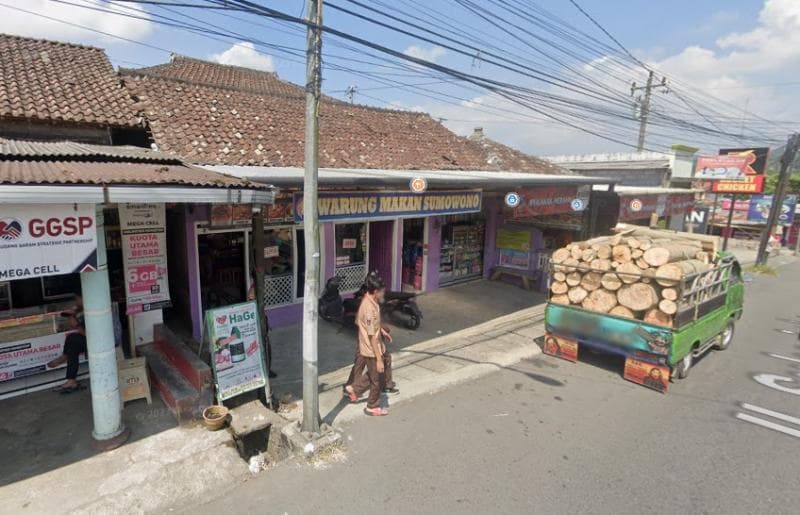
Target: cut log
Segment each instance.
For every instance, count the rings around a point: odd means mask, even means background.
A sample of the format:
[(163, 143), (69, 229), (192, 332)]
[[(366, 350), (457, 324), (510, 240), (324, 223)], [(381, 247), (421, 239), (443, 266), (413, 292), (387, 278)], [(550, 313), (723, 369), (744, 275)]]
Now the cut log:
[(609, 311), (609, 314), (626, 318), (636, 318), (635, 313), (629, 309), (621, 305), (617, 305)]
[(640, 242), (637, 238), (633, 237), (629, 237), (627, 241), (627, 245), (632, 249), (639, 249), (640, 247)]
[(673, 262), (682, 260), (691, 259), (697, 254), (697, 247), (690, 245), (686, 245), (682, 243), (671, 243), (652, 247), (644, 253), (643, 258), (650, 266), (657, 267)]
[(633, 263), (622, 263), (617, 267), (616, 272), (622, 282), (626, 284), (631, 284), (636, 282), (640, 280), (642, 276), (642, 270), (637, 266)]
[(570, 288), (567, 294), (570, 302), (573, 304), (580, 304), (588, 297), (588, 292), (584, 289), (579, 286), (577, 287)]
[(612, 246), (619, 245), (624, 237), (634, 232), (636, 228), (634, 227), (632, 228), (622, 227), (616, 235), (612, 237), (610, 243)]
[(573, 287), (578, 286), (581, 282), (582, 278), (582, 274), (578, 272), (573, 272), (566, 275), (565, 279), (566, 283), (569, 287)]
[(711, 260), (711, 257), (708, 252), (704, 251), (700, 251), (696, 253), (695, 258), (696, 259), (706, 264), (710, 264)]
[(561, 248), (554, 251), (551, 256), (551, 263), (558, 264), (563, 263), (567, 259), (571, 257), (570, 249), (565, 248)]
[(597, 272), (589, 272), (584, 274), (580, 282), (580, 286), (588, 292), (594, 291), (601, 287), (601, 281), (602, 275)]
[(566, 294), (569, 288), (565, 282), (556, 281), (552, 283), (550, 288), (551, 292), (557, 295)]
[(603, 289), (599, 289), (590, 293), (587, 298), (583, 301), (582, 306), (586, 309), (597, 312), (607, 313), (614, 307), (617, 305), (617, 297), (613, 292)]
[(617, 269), (621, 263), (614, 261), (615, 262), (611, 262), (611, 266), (613, 269)]
[(598, 253), (594, 250), (590, 248), (589, 248), (582, 251), (582, 255), (581, 257), (582, 261), (589, 263), (593, 260), (594, 260), (597, 254)]
[(666, 264), (657, 268), (655, 276), (658, 282), (661, 286), (670, 287), (675, 286), (681, 279), (687, 275), (708, 271), (712, 266), (703, 262), (698, 260), (684, 260)]
[(645, 311), (650, 309), (658, 303), (659, 299), (655, 289), (653, 286), (639, 282), (622, 286), (617, 292), (617, 299), (620, 304), (634, 311)]
[(639, 250), (645, 251), (651, 248), (652, 248), (652, 241), (648, 239), (641, 239), (640, 242)]
[(631, 248), (626, 245), (617, 245), (612, 248), (612, 252), (613, 260), (617, 262), (630, 262), (632, 258), (631, 255)]
[(597, 244), (596, 255), (597, 258), (606, 259), (610, 259), (612, 254), (612, 246), (606, 243)]
[(643, 270), (646, 270), (650, 268), (650, 265), (642, 258), (638, 258), (635, 263), (637, 267)]
[(677, 301), (678, 297), (678, 292), (676, 288), (666, 287), (661, 290), (661, 294), (662, 298), (668, 300), (673, 301)]
[(657, 309), (651, 309), (645, 313), (643, 321), (650, 324), (668, 327), (672, 327), (672, 320), (670, 316), (663, 312)]
[(571, 256), (574, 259), (579, 260), (582, 258), (582, 254), (583, 250), (578, 245), (574, 245), (570, 250)]
[(680, 240), (700, 245), (702, 249), (707, 251), (714, 255), (719, 251), (721, 238), (717, 236), (683, 232), (659, 230), (650, 229), (642, 227), (636, 227), (632, 228), (625, 224), (620, 224), (616, 230), (626, 231), (637, 238), (648, 237), (652, 239), (663, 239)]
[(590, 268), (594, 271), (603, 272), (608, 272), (611, 268), (611, 262), (607, 259), (598, 258), (593, 260), (590, 264)]
[(601, 283), (602, 287), (610, 291), (616, 291), (621, 287), (623, 283), (616, 273), (605, 273), (601, 278)]
[(571, 304), (568, 295), (564, 294), (559, 294), (561, 295), (552, 295), (550, 299), (551, 303), (567, 305)]
[(553, 280), (561, 282), (564, 282), (566, 279), (566, 275), (564, 272), (558, 271), (553, 273)]
[(658, 308), (659, 310), (668, 315), (674, 315), (677, 311), (677, 305), (674, 301), (666, 299), (662, 299), (659, 303)]
[(631, 254), (632, 260), (635, 260), (643, 257), (644, 251), (640, 249), (635, 249), (631, 251)]
[(579, 265), (579, 263), (577, 259), (570, 257), (565, 260), (562, 264), (564, 267), (564, 271), (568, 273), (574, 272), (576, 269), (575, 267)]

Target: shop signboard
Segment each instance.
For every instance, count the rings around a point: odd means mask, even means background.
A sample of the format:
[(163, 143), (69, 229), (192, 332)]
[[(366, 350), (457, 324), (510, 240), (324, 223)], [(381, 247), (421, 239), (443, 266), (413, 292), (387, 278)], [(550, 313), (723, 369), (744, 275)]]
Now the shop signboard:
[(743, 180), (728, 181), (730, 180), (715, 181), (711, 182), (710, 190), (714, 193), (752, 194), (762, 193), (764, 189), (765, 179), (764, 175), (746, 176)]
[(206, 333), (212, 357), (211, 361), (216, 381), (217, 397), (219, 402), (266, 385), (266, 373), (262, 351), (257, 304), (252, 302), (238, 304), (211, 309), (205, 312), (206, 322)]
[(498, 265), (509, 268), (524, 270), (528, 270), (530, 267), (530, 253), (528, 252), (502, 248), (498, 250)]
[(496, 240), (496, 247), (499, 249), (507, 249), (528, 252), (531, 248), (531, 229), (518, 229), (502, 228), (497, 231)]
[(294, 223), (293, 205), (291, 197), (284, 199), (278, 199), (274, 204), (265, 206), (264, 207), (263, 211), (265, 219), (265, 223), (272, 225), (290, 223)]
[[(773, 201), (773, 196), (769, 195), (753, 195), (750, 200), (747, 219), (749, 223), (766, 224), (768, 220), (769, 214)], [(781, 211), (778, 216), (778, 224), (786, 226), (791, 226), (794, 221), (796, 205), (797, 205), (797, 196), (793, 195), (786, 195), (784, 199)]]
[[(47, 363), (62, 354), (65, 338), (68, 333), (57, 333), (53, 334), (0, 344), (0, 382), (8, 381), (41, 373), (48, 370)], [(82, 354), (79, 362), (86, 362), (86, 355)]]
[(649, 218), (653, 213), (659, 216), (669, 216), (682, 215), (690, 212), (694, 205), (694, 195), (690, 193), (682, 194), (640, 195), (620, 195), (620, 201), (619, 222)]
[(770, 148), (766, 147), (748, 147), (746, 148), (734, 148), (720, 149), (719, 156), (741, 156), (747, 158), (747, 164), (744, 173), (748, 176), (764, 175), (766, 172)]
[(583, 210), (588, 204), (591, 188), (590, 186), (552, 186), (546, 187), (521, 189), (518, 193), (521, 199), (520, 203), (513, 209), (512, 218), (519, 219), (537, 216), (557, 214)]
[(729, 155), (705, 156), (699, 156), (697, 160), (695, 171), (695, 179), (708, 180), (739, 180), (749, 175), (750, 165), (755, 159), (755, 155), (743, 155), (731, 154)]
[(95, 270), (97, 265), (97, 232), (94, 204), (66, 204), (32, 205), (6, 204), (0, 206), (0, 281), (6, 281), (91, 271)]
[(669, 194), (665, 211), (665, 216), (685, 215), (691, 212), (695, 205), (695, 195), (691, 193), (687, 194)]
[[(319, 192), (318, 205), (319, 221), (400, 217), (420, 217), (438, 215), (447, 215), (480, 212), (482, 205), (482, 192), (478, 190), (463, 190), (459, 191), (427, 191), (423, 193), (412, 193), (404, 191), (343, 192), (337, 191)], [(303, 194), (299, 192), (294, 194), (294, 215), (296, 223), (303, 220)]]
[(122, 240), (123, 261), (126, 280), (126, 290), (127, 312), (130, 315), (171, 306), (168, 283), (165, 212), (164, 204), (156, 203), (128, 203), (119, 205), (120, 229)]

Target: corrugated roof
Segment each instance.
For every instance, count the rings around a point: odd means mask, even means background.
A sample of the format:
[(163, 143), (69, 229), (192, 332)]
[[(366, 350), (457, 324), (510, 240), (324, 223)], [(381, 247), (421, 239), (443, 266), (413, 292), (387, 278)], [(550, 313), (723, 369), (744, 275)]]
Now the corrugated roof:
[(651, 160), (621, 161), (593, 162), (563, 162), (558, 164), (573, 171), (590, 170), (602, 170), (628, 172), (634, 172), (639, 170), (666, 169), (670, 167), (670, 159), (655, 159)]
[(48, 142), (8, 139), (0, 137), (0, 158), (17, 159), (21, 158), (54, 159), (72, 160), (76, 158), (83, 160), (118, 160), (169, 163), (180, 163), (180, 159), (173, 155), (145, 148), (129, 146), (94, 145), (70, 141)]
[(102, 49), (72, 44), (0, 34), (0, 117), (36, 121), (130, 127), (139, 126), (137, 110), (128, 92), (123, 88), (110, 62)]
[(196, 167), (172, 164), (162, 164), (135, 162), (102, 162), (14, 160), (0, 160), (0, 184), (19, 185), (175, 185), (205, 187), (262, 189), (264, 186), (252, 182)]

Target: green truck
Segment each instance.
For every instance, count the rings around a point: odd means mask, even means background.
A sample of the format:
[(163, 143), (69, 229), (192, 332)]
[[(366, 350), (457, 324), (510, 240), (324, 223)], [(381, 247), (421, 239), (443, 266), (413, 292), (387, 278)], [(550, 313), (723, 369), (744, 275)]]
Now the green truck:
[(579, 347), (588, 347), (626, 356), (625, 377), (641, 384), (663, 391), (667, 389), (669, 377), (685, 378), (697, 358), (710, 349), (725, 350), (733, 341), (735, 322), (742, 316), (744, 290), (740, 265), (730, 253), (719, 253), (715, 260), (716, 266), (710, 270), (685, 276), (673, 286), (678, 292), (677, 311), (672, 318), (670, 327), (660, 326), (634, 319), (587, 310), (579, 306), (549, 302), (545, 312), (546, 334), (544, 344), (545, 353), (576, 361)]

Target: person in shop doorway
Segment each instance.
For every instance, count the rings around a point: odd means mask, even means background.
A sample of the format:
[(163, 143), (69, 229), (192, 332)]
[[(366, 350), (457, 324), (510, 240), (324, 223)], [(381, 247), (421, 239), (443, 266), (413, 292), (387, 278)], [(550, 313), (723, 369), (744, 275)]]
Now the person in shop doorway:
[(47, 368), (56, 368), (66, 363), (66, 380), (62, 385), (54, 390), (62, 394), (67, 394), (86, 388), (79, 384), (77, 380), (79, 366), (80, 354), (87, 354), (87, 343), (84, 322), (82, 313), (72, 313), (67, 315), (67, 319), (71, 332), (67, 334), (61, 356), (47, 363)]
[[(380, 318), (380, 304), (385, 293), (384, 283), (378, 275), (370, 273), (367, 277), (365, 284), (365, 292), (356, 316), (356, 323), (358, 331), (358, 354), (353, 369), (354, 381), (350, 384), (345, 386), (345, 391), (352, 402), (356, 402), (364, 392), (369, 391), (365, 414), (372, 416), (383, 416), (388, 415), (388, 410), (380, 405), (380, 397), (386, 378), (386, 370), (384, 360), (385, 346), (383, 342), (384, 334)], [(365, 368), (367, 373), (361, 373)]]
[[(266, 311), (266, 307), (263, 315), (265, 319), (265, 325), (266, 333), (264, 336), (266, 347), (266, 354), (269, 378), (276, 378), (278, 374), (273, 371), (272, 367), (273, 363), (272, 358), (272, 351), (269, 333), (270, 328), (269, 325), (269, 320)], [(251, 276), (251, 285), (246, 296), (248, 301), (256, 301), (256, 290), (255, 286), (256, 282), (256, 277), (254, 272)]]

